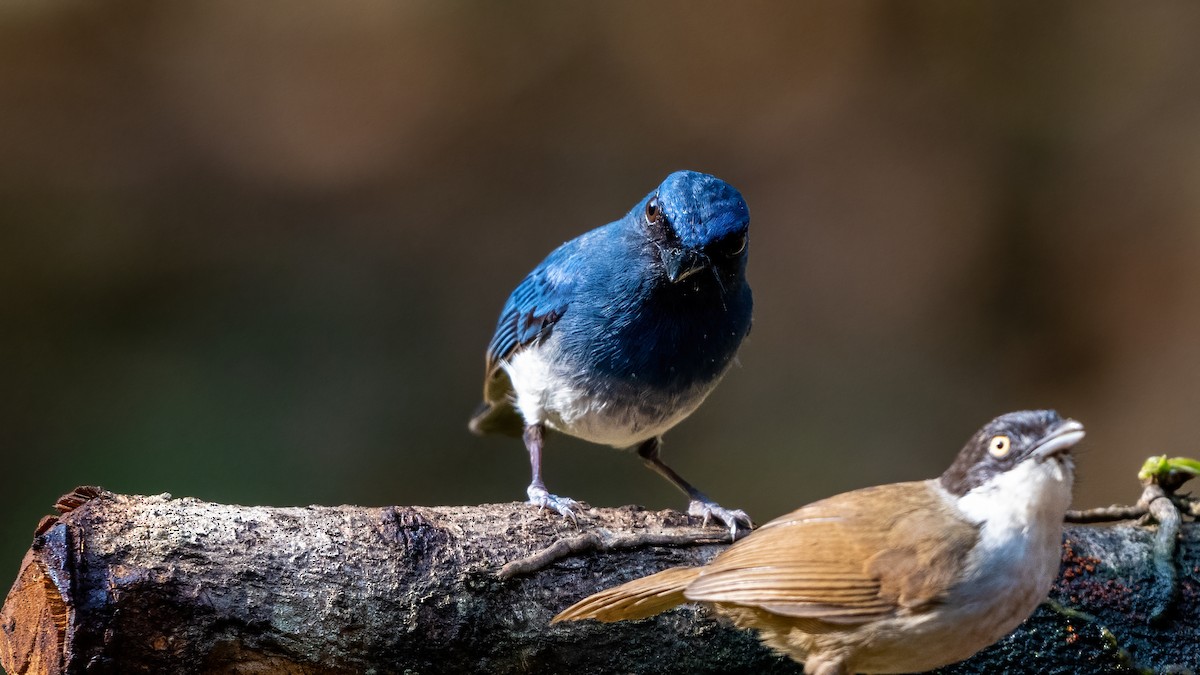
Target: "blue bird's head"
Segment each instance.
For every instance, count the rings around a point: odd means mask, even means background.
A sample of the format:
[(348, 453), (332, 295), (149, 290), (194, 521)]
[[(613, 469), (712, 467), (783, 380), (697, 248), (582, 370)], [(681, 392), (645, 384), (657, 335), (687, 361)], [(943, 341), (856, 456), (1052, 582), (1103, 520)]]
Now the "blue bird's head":
[(668, 281), (675, 283), (709, 268), (720, 277), (740, 275), (744, 270), (747, 253), (749, 214), (747, 205), (739, 192), (729, 184), (713, 176), (692, 171), (678, 171), (671, 174), (630, 212), (628, 218), (644, 231), (647, 239), (654, 247)]

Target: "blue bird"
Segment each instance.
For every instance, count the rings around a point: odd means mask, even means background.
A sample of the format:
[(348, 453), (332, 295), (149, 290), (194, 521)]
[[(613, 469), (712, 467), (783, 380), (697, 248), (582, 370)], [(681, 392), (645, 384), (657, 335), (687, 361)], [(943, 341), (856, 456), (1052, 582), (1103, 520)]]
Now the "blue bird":
[(749, 218), (748, 206), (736, 188), (711, 175), (681, 170), (672, 174), (620, 219), (586, 233), (559, 246), (522, 281), (507, 300), (487, 351), (483, 402), (469, 423), (475, 434), (503, 433), (522, 437), (530, 456), (533, 478), (527, 490), (529, 503), (574, 518), (575, 501), (548, 493), (541, 475), (541, 457), (547, 429), (618, 448), (636, 447), (644, 463), (689, 495), (689, 514), (724, 522), (735, 537), (738, 524), (751, 525), (745, 512), (721, 508), (665, 464), (660, 456), (661, 436), (693, 412), (709, 395), (733, 362), (737, 350), (751, 328), (752, 294), (745, 277)]

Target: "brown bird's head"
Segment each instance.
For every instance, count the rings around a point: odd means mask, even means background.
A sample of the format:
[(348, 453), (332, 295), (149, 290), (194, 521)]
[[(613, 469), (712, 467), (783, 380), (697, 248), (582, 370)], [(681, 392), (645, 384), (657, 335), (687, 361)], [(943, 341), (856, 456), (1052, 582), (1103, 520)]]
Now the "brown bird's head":
[(962, 449), (953, 463), (939, 478), (940, 485), (948, 492), (958, 498), (960, 507), (977, 513), (980, 518), (994, 518), (1006, 513), (1031, 515), (1039, 511), (1048, 515), (1068, 507), (1072, 487), (1074, 465), (1069, 453), (1071, 448), (1084, 437), (1084, 428), (1079, 422), (1061, 417), (1053, 410), (1011, 412), (996, 418), (976, 432)]
[(984, 426), (966, 443), (954, 462), (940, 478), (943, 488), (960, 497), (993, 479), (999, 474), (1013, 469), (1023, 462), (1030, 461), (1037, 463), (1052, 462), (1074, 468), (1068, 452), (1084, 435), (1083, 426), (1076, 421), (1062, 418), (1053, 410), (1014, 412), (999, 416)]

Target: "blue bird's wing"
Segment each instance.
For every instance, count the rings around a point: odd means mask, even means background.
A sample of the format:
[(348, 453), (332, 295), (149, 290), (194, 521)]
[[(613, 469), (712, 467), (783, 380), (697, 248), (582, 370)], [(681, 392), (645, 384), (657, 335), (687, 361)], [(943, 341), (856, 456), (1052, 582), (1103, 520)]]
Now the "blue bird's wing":
[(487, 347), (483, 402), (470, 421), (470, 429), (477, 434), (498, 433), (520, 435), (525, 425), (512, 404), (512, 385), (502, 365), (516, 353), (545, 339), (562, 316), (566, 313), (580, 276), (570, 264), (572, 254), (578, 247), (578, 239), (560, 246), (524, 279), (511, 294), (502, 311), (493, 338)]

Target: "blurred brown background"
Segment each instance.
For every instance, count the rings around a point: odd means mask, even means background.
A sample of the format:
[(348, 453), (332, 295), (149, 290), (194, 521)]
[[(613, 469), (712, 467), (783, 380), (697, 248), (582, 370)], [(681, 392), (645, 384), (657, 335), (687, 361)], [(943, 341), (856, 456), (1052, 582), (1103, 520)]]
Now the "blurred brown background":
[[(939, 474), (966, 437), (996, 413), (1052, 406), (1088, 425), (1076, 501), (1081, 507), (1134, 499), (1136, 468), (1148, 453), (1195, 454), (1200, 368), (1200, 6), (1194, 3), (929, 2), (703, 3), (203, 2), (9, 0), (0, 7), (0, 523), (0, 570), (15, 570), (35, 524), (57, 496), (78, 484), (246, 503), (454, 504), (522, 499), (529, 467), (519, 441), (470, 437), (465, 421), (479, 399), (484, 349), (506, 294), (555, 244), (621, 215), (674, 168), (718, 174), (743, 190), (753, 213), (750, 275), (757, 301), (755, 329), (735, 369), (701, 410), (667, 437), (666, 453), (679, 470), (726, 505), (745, 508), (760, 521), (837, 490)], [(601, 505), (683, 506), (684, 499), (629, 455), (556, 437), (545, 461), (550, 490)]]

